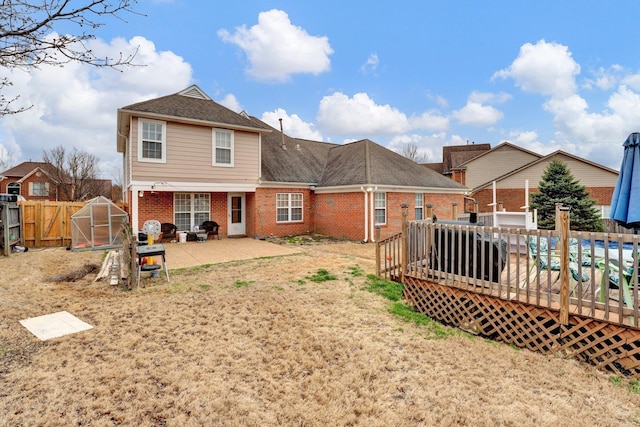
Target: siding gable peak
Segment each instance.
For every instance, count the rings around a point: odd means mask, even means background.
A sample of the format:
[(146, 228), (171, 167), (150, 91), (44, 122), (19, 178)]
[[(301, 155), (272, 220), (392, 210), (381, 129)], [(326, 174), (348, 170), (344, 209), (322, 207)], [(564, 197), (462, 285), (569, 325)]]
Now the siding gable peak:
[(179, 92), (178, 95), (180, 95), (194, 98), (199, 99), (207, 100), (211, 101), (211, 98), (197, 86), (193, 85)]

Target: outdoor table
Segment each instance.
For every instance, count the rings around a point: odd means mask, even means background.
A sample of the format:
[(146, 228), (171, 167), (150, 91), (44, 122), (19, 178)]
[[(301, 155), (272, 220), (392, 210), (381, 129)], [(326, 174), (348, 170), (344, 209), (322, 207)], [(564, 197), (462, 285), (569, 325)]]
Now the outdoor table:
[(205, 242), (207, 238), (207, 234), (206, 230), (198, 230), (200, 231), (195, 231), (187, 232), (187, 241), (192, 241)]
[[(170, 281), (169, 278), (166, 260), (165, 248), (163, 244), (155, 244), (151, 245), (136, 246), (136, 252), (138, 259), (138, 267), (137, 286), (139, 287), (140, 280), (140, 276), (143, 269), (142, 259), (145, 257), (160, 256), (162, 259), (162, 268), (164, 269), (167, 281), (168, 282)], [(154, 270), (158, 268), (157, 266), (154, 266)]]

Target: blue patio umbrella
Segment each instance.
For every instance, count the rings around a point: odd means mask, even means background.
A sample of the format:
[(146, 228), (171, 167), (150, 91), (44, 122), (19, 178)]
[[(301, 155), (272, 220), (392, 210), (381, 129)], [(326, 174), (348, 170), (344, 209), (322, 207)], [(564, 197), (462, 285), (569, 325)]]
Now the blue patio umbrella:
[(611, 203), (611, 218), (621, 225), (626, 228), (634, 228), (636, 232), (640, 227), (640, 133), (631, 133), (624, 143), (624, 154), (620, 172), (613, 195)]

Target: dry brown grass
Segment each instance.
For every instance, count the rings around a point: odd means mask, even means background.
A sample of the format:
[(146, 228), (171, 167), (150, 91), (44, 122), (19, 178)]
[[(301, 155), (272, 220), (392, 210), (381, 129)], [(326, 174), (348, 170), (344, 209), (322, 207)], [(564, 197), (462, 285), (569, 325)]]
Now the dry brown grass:
[[(355, 267), (373, 274), (373, 245), (345, 244), (303, 245), (305, 254), (232, 263), (172, 272), (171, 286), (159, 279), (142, 290), (124, 291), (93, 280), (95, 273), (74, 282), (56, 282), (48, 279), (82, 269), (85, 264), (99, 264), (102, 253), (74, 253), (59, 249), (32, 251), (0, 259), (0, 425), (163, 425), (286, 426), (364, 425), (368, 426), (457, 425), (637, 425), (640, 420), (640, 396), (612, 383), (610, 376), (574, 361), (537, 354), (455, 332), (440, 340), (427, 330), (391, 316), (387, 301), (362, 289), (367, 278), (352, 274)], [(40, 343), (17, 320), (64, 310), (95, 326), (91, 330)], [(323, 267), (339, 279), (315, 284), (307, 278)]]

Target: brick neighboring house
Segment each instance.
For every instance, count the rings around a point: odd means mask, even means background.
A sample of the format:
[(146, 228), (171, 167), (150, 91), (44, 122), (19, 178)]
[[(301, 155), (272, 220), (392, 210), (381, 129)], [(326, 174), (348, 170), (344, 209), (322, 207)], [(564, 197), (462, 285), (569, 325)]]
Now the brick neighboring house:
[(48, 176), (45, 171), (47, 164), (42, 162), (33, 162), (29, 161), (20, 164), (5, 171), (0, 173), (0, 193), (18, 194), (29, 200), (43, 200), (56, 201), (58, 196), (58, 189), (55, 184), (50, 181)]
[(179, 230), (188, 230), (208, 219), (220, 224), (220, 235), (261, 237), (317, 233), (356, 240), (372, 241), (378, 231), (383, 238), (401, 230), (401, 203), (410, 206), (410, 218), (422, 217), (425, 204), (432, 204), (437, 216), (450, 217), (453, 202), (462, 205), (467, 188), (369, 140), (363, 140), (343, 145), (293, 138), (244, 113), (238, 114), (214, 102), (201, 89), (194, 85), (178, 93), (127, 106), (118, 110), (118, 152), (123, 154), (125, 201), (128, 205), (133, 230), (139, 230), (144, 222), (151, 219), (176, 224)]
[[(27, 200), (44, 201), (65, 201), (65, 196), (63, 191), (49, 177), (46, 172), (48, 164), (43, 162), (24, 162), (12, 168), (0, 173), (0, 193), (19, 194)], [(99, 179), (95, 180), (98, 185), (99, 190), (99, 194), (111, 199), (112, 184), (111, 180), (105, 179)]]
[[(530, 193), (537, 192), (537, 186), (552, 159), (556, 158), (567, 164), (572, 175), (584, 186), (596, 203), (603, 217), (608, 217), (611, 199), (618, 176), (618, 171), (560, 150), (545, 156), (535, 153), (509, 143), (505, 142), (492, 149), (458, 164), (453, 168), (457, 171), (451, 175), (457, 177), (458, 181), (471, 189), (470, 197), (476, 200), (479, 212), (491, 212), (493, 208), (493, 181), (496, 185), (496, 202), (501, 203), (506, 211), (521, 212), (525, 203), (525, 189), (527, 180)], [(470, 208), (467, 204), (466, 209)]]

